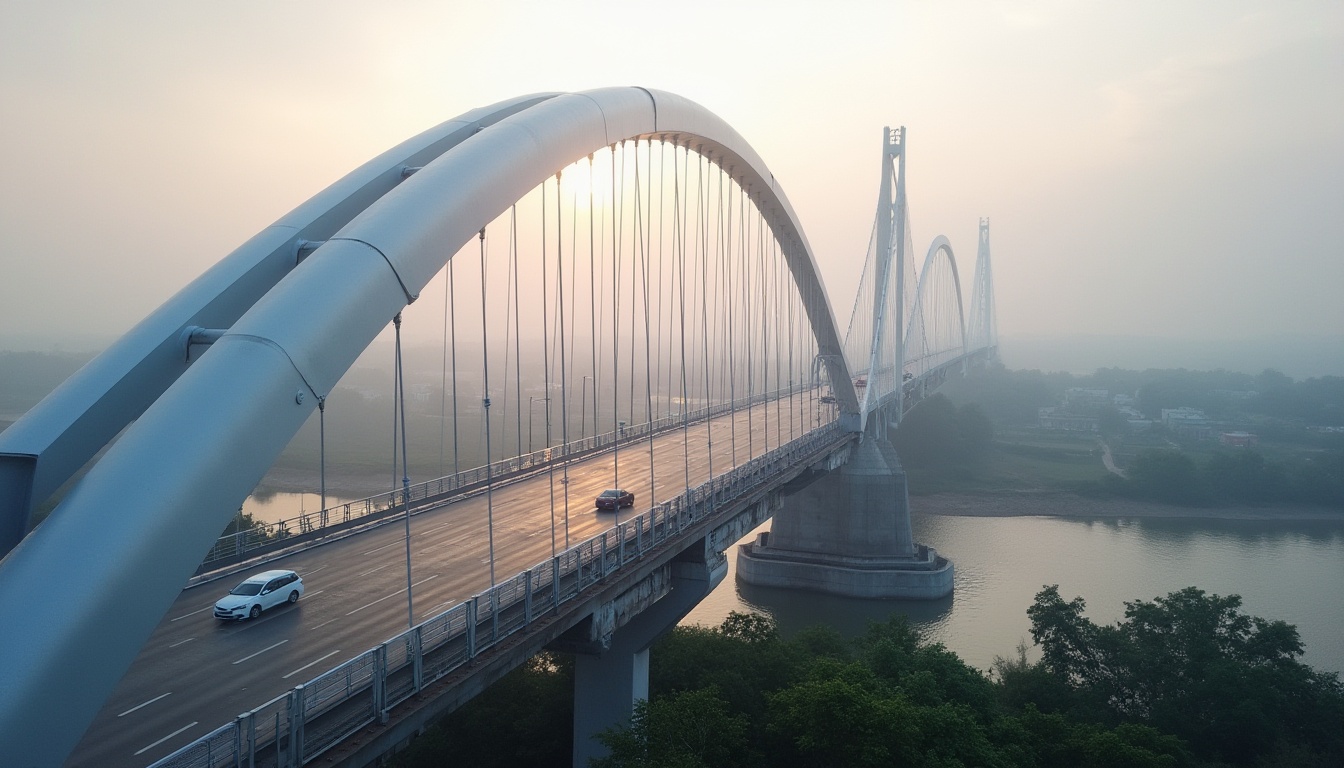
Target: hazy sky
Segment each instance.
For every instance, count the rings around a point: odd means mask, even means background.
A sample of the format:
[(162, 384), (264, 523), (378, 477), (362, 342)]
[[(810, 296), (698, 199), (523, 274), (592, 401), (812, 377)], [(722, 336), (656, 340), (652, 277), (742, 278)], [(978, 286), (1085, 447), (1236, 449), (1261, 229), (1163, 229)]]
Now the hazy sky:
[(814, 246), (841, 324), (849, 315), (875, 208), (882, 126), (908, 126), (911, 217), (917, 252), (945, 233), (970, 273), (978, 217), (990, 216), (1001, 334), (1077, 333), (1219, 339), (1344, 332), (1344, 4), (1336, 2), (729, 2), (351, 2), (324, 0), (93, 3), (4, 0), (0, 16), (0, 342), (26, 335), (120, 334), (242, 241), (359, 164), (413, 134), (469, 109), (523, 93), (628, 84), (662, 88), (696, 100), (735, 126), (780, 178)]

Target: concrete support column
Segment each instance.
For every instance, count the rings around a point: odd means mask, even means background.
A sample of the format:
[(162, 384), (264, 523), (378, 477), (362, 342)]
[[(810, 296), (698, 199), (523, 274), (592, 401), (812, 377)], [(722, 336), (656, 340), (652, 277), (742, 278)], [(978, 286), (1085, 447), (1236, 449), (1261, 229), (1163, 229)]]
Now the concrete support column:
[[(723, 580), (726, 570), (726, 560), (717, 552), (705, 562), (686, 561), (672, 563), (672, 585), (668, 593), (588, 650), (577, 649), (575, 657), (573, 765), (577, 768), (587, 768), (590, 759), (605, 756), (608, 750), (593, 736), (611, 727), (628, 725), (637, 701), (648, 699), (649, 648), (656, 639), (671, 629), (706, 595)], [(699, 560), (704, 547), (693, 547), (687, 552)]]
[(939, 599), (952, 592), (953, 565), (931, 548), (913, 541), (906, 478), (894, 449), (887, 441), (867, 435), (838, 473), (833, 471), (786, 499), (782, 509), (775, 515), (771, 532), (760, 534), (757, 541), (738, 548), (738, 578), (754, 585), (802, 589), (863, 598)]

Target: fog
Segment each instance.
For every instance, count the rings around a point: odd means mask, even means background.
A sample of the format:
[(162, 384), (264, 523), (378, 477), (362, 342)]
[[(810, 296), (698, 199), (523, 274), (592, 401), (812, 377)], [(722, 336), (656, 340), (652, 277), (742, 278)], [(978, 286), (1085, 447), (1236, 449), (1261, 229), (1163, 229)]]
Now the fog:
[[(1283, 368), (1293, 375), (1343, 374), (1344, 262), (1337, 231), (1344, 204), (1344, 7), (1332, 2), (1052, 3), (751, 2), (634, 6), (628, 3), (368, 4), (308, 1), (244, 5), (47, 3), (18, 0), (0, 8), (0, 348), (71, 349), (103, 346), (253, 234), (359, 164), (407, 137), (469, 109), (524, 93), (636, 84), (683, 94), (721, 116), (753, 145), (785, 188), (814, 248), (840, 324), (852, 306), (875, 207), (883, 125), (908, 126), (910, 211), (916, 251), (947, 234), (969, 274), (979, 216), (991, 218), (999, 326), (1004, 338), (1073, 340), (1003, 346), (1009, 366), (1086, 370), (1092, 362), (1069, 349), (1101, 350), (1095, 365), (1182, 365), (1156, 350), (1190, 349), (1188, 367)], [(439, 323), (423, 321), (425, 345), (436, 341)]]

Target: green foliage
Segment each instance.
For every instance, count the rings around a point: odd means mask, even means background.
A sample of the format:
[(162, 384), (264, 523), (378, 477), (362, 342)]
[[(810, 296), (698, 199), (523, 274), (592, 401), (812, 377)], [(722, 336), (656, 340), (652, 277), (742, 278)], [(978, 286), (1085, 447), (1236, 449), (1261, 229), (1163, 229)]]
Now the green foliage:
[(257, 520), (249, 513), (245, 513), (240, 509), (221, 534), (222, 537), (244, 532), (250, 532), (253, 540), (260, 542), (266, 542), (279, 541), (289, 537), (291, 533), (286, 523), (282, 521), (275, 524), (269, 524), (263, 521)]
[[(1022, 706), (1006, 706), (1002, 681), (991, 680), (939, 645), (924, 643), (903, 616), (870, 627), (862, 638), (846, 644), (832, 630), (810, 630), (789, 641), (781, 639), (769, 618), (734, 615), (718, 629), (678, 627), (651, 649), (652, 702), (640, 709), (629, 728), (610, 731), (602, 738), (613, 754), (596, 764), (608, 768), (627, 766), (929, 766), (1177, 766), (1189, 763), (1179, 741), (1145, 726), (1081, 722), (1064, 713), (1043, 716), (1035, 707), (1034, 696), (1043, 686), (1022, 688)], [(733, 705), (747, 681), (759, 688), (765, 707)], [(1062, 690), (1059, 701), (1072, 701), (1071, 693), (1042, 668), (1031, 669), (1022, 658), (1023, 671)], [(713, 756), (701, 734), (721, 729), (727, 748)]]
[(572, 761), (573, 684), (573, 657), (543, 652), (507, 675), (426, 732), (391, 761), (392, 768), (437, 768), (448, 764), (488, 768), (520, 766), (566, 766)]
[(918, 404), (904, 418), (891, 440), (904, 465), (919, 468), (957, 469), (981, 464), (991, 448), (994, 431), (993, 424), (976, 404), (968, 404), (958, 408), (943, 394), (935, 394)]
[[(599, 735), (610, 755), (594, 762), (598, 768), (734, 768), (855, 766), (1097, 768), (1220, 768), (1237, 765), (1319, 768), (1344, 764), (1344, 688), (1336, 676), (1317, 673), (1299, 662), (1303, 647), (1293, 626), (1241, 614), (1239, 597), (1209, 595), (1192, 587), (1149, 602), (1127, 603), (1125, 621), (1098, 627), (1085, 617), (1083, 599), (1062, 600), (1057, 587), (1046, 587), (1027, 611), (1042, 660), (1029, 663), (1025, 643), (986, 676), (937, 644), (926, 644), (902, 616), (874, 624), (856, 641), (843, 641), (834, 631), (817, 628), (784, 640), (770, 617), (734, 613), (719, 628), (677, 627), (651, 648), (651, 700), (639, 704), (629, 725)], [(545, 654), (512, 673), (419, 739), (393, 763), (402, 768), (437, 765), (569, 765), (573, 665), (566, 657)]]
[(753, 751), (748, 739), (749, 722), (744, 715), (733, 713), (714, 687), (676, 693), (655, 700), (638, 702), (629, 728), (611, 730), (599, 735), (599, 740), (610, 750), (607, 757), (593, 761), (594, 768), (694, 768), (716, 766), (732, 768), (754, 764)]
[(1189, 456), (1179, 451), (1163, 449), (1149, 449), (1139, 453), (1131, 463), (1127, 471), (1130, 483), (1135, 493), (1143, 497), (1171, 503), (1188, 504), (1202, 500), (1202, 495), (1195, 463)]
[(1115, 494), (1179, 504), (1227, 503), (1231, 504), (1298, 503), (1344, 508), (1344, 450), (1324, 450), (1294, 462), (1271, 462), (1254, 449), (1217, 450), (1202, 465), (1183, 452), (1167, 449), (1148, 449), (1138, 453), (1128, 467), (1128, 480), (1108, 479), (1103, 488)]
[(1028, 610), (1034, 639), (1042, 648), (1042, 668), (1077, 696), (1071, 711), (1096, 722), (1141, 724), (1186, 740), (1197, 755), (1232, 764), (1251, 765), (1289, 746), (1327, 764), (1337, 764), (1344, 755), (1344, 689), (1335, 675), (1322, 675), (1299, 661), (1303, 649), (1295, 628), (1280, 621), (1269, 621), (1240, 613), (1240, 597), (1209, 595), (1193, 586), (1158, 599), (1126, 603), (1125, 620), (1112, 626), (1098, 626), (1085, 617), (1082, 597), (1065, 602), (1055, 587), (1045, 587)]

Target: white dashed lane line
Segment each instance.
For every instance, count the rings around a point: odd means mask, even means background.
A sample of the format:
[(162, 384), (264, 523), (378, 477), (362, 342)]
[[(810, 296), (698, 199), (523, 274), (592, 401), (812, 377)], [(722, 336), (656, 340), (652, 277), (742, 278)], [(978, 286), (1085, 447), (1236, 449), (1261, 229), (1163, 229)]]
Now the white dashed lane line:
[[(406, 592), (404, 589), (385, 596), (353, 610), (346, 614), (348, 616), (353, 615), (367, 608), (377, 604), (385, 600), (390, 599)], [(411, 585), (412, 587), (421, 585), (438, 577), (436, 574)]]
[(147, 746), (134, 753), (135, 757), (143, 753), (182, 733), (199, 724), (197, 720)]
[(212, 610), (214, 606), (213, 602), (212, 604), (200, 609), (177, 617), (170, 620), (170, 622), (175, 622), (203, 612), (208, 610)]
[(144, 702), (121, 713), (116, 717), (123, 717), (151, 704), (156, 702), (172, 694), (169, 692), (160, 695), (154, 698)]
[(231, 663), (234, 665), (240, 664), (288, 642), (288, 640), (283, 640), (257, 652)]
[(341, 652), (339, 649), (319, 658), (302, 667), (299, 668), (283, 676), (282, 679), (287, 679)]

